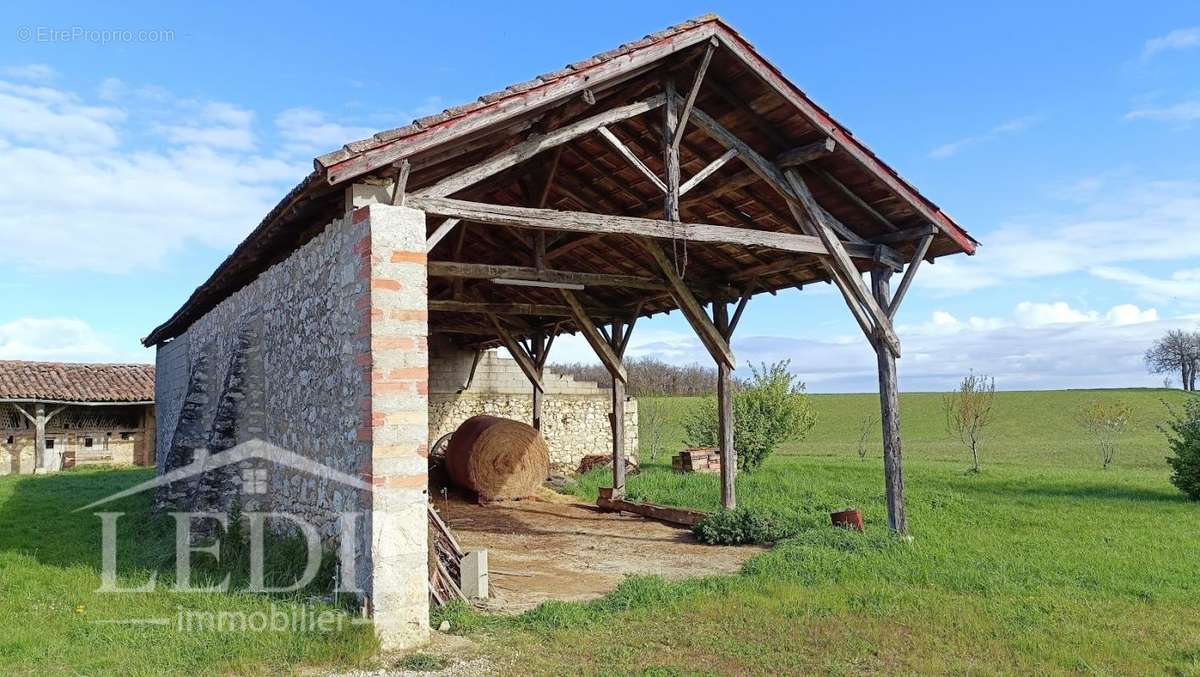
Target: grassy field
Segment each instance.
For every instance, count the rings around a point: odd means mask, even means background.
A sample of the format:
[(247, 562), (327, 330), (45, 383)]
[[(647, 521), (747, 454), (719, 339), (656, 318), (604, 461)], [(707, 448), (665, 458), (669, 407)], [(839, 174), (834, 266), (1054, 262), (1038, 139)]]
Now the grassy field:
[[(1186, 502), (1167, 481), (1165, 438), (1155, 428), (1166, 416), (1161, 400), (1182, 401), (1180, 392), (1133, 390), (998, 394), (997, 419), (983, 450), (983, 473), (967, 474), (967, 454), (944, 433), (938, 395), (913, 394), (902, 396), (905, 464), (912, 543), (899, 542), (886, 534), (878, 431), (874, 432), (868, 458), (858, 459), (855, 441), (861, 417), (878, 412), (877, 398), (864, 395), (814, 396), (820, 420), (806, 441), (788, 445), (758, 472), (738, 477), (738, 503), (770, 510), (800, 528), (799, 534), (751, 561), (740, 575), (670, 583), (653, 578), (631, 578), (610, 596), (591, 604), (550, 603), (514, 619), (454, 608), (439, 612), (516, 674), (688, 674), (920, 672), (1015, 673), (1200, 673), (1200, 504)], [(265, 609), (270, 604), (313, 607), (301, 596), (270, 599), (246, 595), (97, 595), (99, 534), (95, 516), (64, 511), (147, 478), (147, 470), (88, 470), (48, 477), (0, 479), (0, 674), (43, 673), (285, 672), (367, 664), (374, 645), (366, 628), (355, 626), (334, 633), (182, 635), (169, 628), (101, 625), (89, 621), (119, 616), (173, 616), (179, 606)], [(663, 451), (628, 483), (635, 498), (706, 509), (717, 505), (718, 487), (714, 476), (671, 474), (668, 456), (680, 443), (679, 419), (696, 402), (676, 397), (660, 402), (671, 413)], [(1108, 471), (1073, 422), (1074, 411), (1094, 398), (1119, 398), (1133, 405), (1138, 418)], [(170, 567), (170, 525), (136, 517), (149, 507), (136, 497), (118, 506), (136, 531), (135, 546), (121, 553), (123, 582), (130, 586)], [(868, 523), (865, 536), (829, 528), (828, 511), (848, 506), (861, 507)], [(602, 470), (583, 477), (577, 491), (589, 499), (606, 479)]]
[[(1181, 401), (1178, 392), (1135, 390), (998, 394), (996, 422), (983, 453), (983, 473), (969, 474), (966, 452), (945, 434), (938, 395), (914, 394), (902, 397), (909, 518), (915, 540), (909, 545), (887, 537), (877, 432), (868, 458), (859, 461), (855, 441), (861, 417), (877, 412), (877, 398), (863, 395), (815, 397), (820, 420), (807, 441), (787, 446), (757, 473), (738, 477), (739, 504), (771, 510), (805, 529), (749, 563), (741, 576), (672, 583), (634, 578), (609, 598), (591, 605), (551, 604), (508, 623), (468, 614), (455, 620), (487, 639), (490, 647), (531, 672), (646, 674), (825, 672), (939, 672), (1000, 673), (1064, 672), (1200, 674), (1200, 505), (1185, 501), (1167, 481), (1164, 439), (1155, 427), (1166, 415), (1162, 400)], [(1119, 398), (1134, 406), (1138, 419), (1108, 471), (1073, 422), (1074, 411), (1095, 398)], [(663, 453), (628, 483), (636, 499), (711, 509), (720, 495), (715, 477), (674, 475)], [(848, 506), (860, 506), (868, 522), (866, 536), (829, 529), (827, 512)], [(585, 476), (578, 491), (589, 498), (606, 481), (602, 471)], [(691, 402), (672, 398), (663, 402), (677, 422)], [(667, 450), (677, 448), (682, 432), (676, 424), (667, 433)]]

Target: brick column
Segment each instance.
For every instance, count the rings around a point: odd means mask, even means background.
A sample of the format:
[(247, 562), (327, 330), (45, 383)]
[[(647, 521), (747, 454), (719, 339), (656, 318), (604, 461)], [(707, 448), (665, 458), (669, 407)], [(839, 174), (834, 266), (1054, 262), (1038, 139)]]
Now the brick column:
[(408, 208), (373, 204), (354, 210), (352, 220), (358, 236), (359, 278), (365, 290), (358, 304), (366, 313), (357, 358), (364, 371), (363, 421), (359, 425), (358, 440), (370, 444), (369, 473), (373, 487), (370, 502), (368, 560), (370, 576), (369, 593), (377, 632), (384, 650), (404, 650), (428, 640), (428, 618), (427, 529), (428, 382), (426, 232), (424, 212)]

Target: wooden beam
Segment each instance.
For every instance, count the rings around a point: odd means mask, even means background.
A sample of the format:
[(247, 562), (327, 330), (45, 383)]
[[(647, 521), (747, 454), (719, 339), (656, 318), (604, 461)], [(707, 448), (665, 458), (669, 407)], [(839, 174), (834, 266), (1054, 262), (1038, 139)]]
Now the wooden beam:
[(703, 168), (690, 178), (680, 187), (679, 192), (681, 196), (685, 194), (700, 183), (717, 171), (730, 160), (737, 156), (738, 150), (734, 148), (730, 148), (721, 156)]
[(720, 332), (713, 324), (692, 292), (677, 274), (672, 263), (657, 243), (644, 239), (641, 244), (655, 260), (671, 288), (672, 295), (682, 312), (712, 356), (720, 364), (724, 364), (732, 368), (736, 368), (736, 360), (727, 342)]
[(462, 219), (454, 218), (448, 218), (427, 238), (426, 247), (427, 253), (432, 251), (434, 247), (460, 223)]
[(587, 286), (608, 286), (659, 291), (667, 290), (668, 286), (660, 281), (648, 278), (634, 276), (566, 271), (549, 269), (541, 270), (530, 267), (491, 264), (463, 263), (448, 261), (430, 261), (427, 266), (428, 276), (442, 278), (489, 279), (502, 278), (570, 284), (581, 284)]
[[(904, 501), (904, 484), (902, 460), (902, 449), (899, 418), (898, 384), (896, 366), (896, 354), (877, 342), (876, 347), (881, 405), (881, 416), (886, 499), (889, 527), (892, 532), (901, 535), (907, 535), (907, 522)], [(879, 304), (887, 304), (889, 296), (889, 281), (892, 274), (890, 270), (878, 268), (872, 270), (871, 275), (873, 295)]]
[(681, 142), (686, 131), (686, 126), (713, 55), (719, 43), (714, 37), (709, 43), (695, 75), (687, 98), (682, 108), (679, 112), (676, 124), (672, 131), (672, 136), (670, 140), (670, 146), (677, 153)]
[(398, 174), (393, 189), (391, 201), (392, 206), (404, 206), (406, 197), (406, 188), (411, 169), (411, 163), (406, 158), (398, 163)]
[(870, 316), (874, 329), (897, 357), (901, 351), (898, 337), (895, 333), (890, 319), (865, 284), (859, 271), (855, 267), (840, 241), (833, 232), (804, 182), (795, 169), (786, 170), (786, 177), (795, 194), (800, 198), (800, 204), (816, 227), (818, 236), (829, 250), (833, 266), (840, 274), (839, 278), (842, 284), (848, 284), (850, 291)]
[(530, 355), (525, 349), (511, 334), (495, 314), (489, 314), (488, 316), (500, 340), (510, 353), (536, 390), (544, 392), (544, 385), (540, 374)]
[(610, 124), (631, 118), (661, 106), (664, 101), (663, 95), (656, 95), (642, 101), (611, 109), (568, 125), (545, 134), (538, 134), (478, 164), (446, 177), (419, 193), (423, 195), (438, 197), (450, 195), (522, 162), (545, 150), (556, 147)]
[[(544, 367), (547, 356), (547, 342), (545, 328), (540, 325), (530, 338), (531, 349), (530, 354), (539, 382), (544, 383)], [(532, 395), (532, 426), (537, 430), (541, 430), (541, 424), (544, 394), (543, 390), (535, 386)]]
[(837, 189), (861, 209), (866, 212), (889, 231), (896, 231), (897, 227), (887, 218), (846, 186), (829, 172), (821, 169), (817, 169), (816, 173)]
[(602, 126), (597, 130), (603, 138), (623, 157), (661, 191), (666, 192), (667, 188), (663, 181), (652, 171), (619, 139), (606, 127)]
[(749, 301), (757, 285), (758, 281), (756, 277), (751, 283), (746, 286), (745, 290), (739, 300), (738, 304), (725, 332), (727, 341), (731, 340), (732, 336)]
[(905, 229), (894, 232), (888, 233), (872, 238), (871, 241), (881, 244), (903, 244), (915, 240), (919, 240), (929, 235), (938, 233), (938, 229), (931, 224), (927, 224)]
[(628, 512), (664, 522), (685, 526), (694, 526), (708, 517), (708, 513), (691, 510), (630, 501), (619, 498), (606, 498), (602, 496), (597, 501), (597, 506), (603, 510), (618, 512)]
[(627, 381), (627, 373), (621, 359), (597, 329), (595, 322), (572, 291), (564, 289), (560, 291), (576, 324), (603, 364), (614, 377), (614, 381), (619, 380), (623, 383)]
[(889, 319), (894, 319), (900, 305), (904, 298), (906, 293), (914, 278), (916, 272), (927, 253), (934, 236), (930, 233), (920, 243), (902, 278), (901, 282), (895, 295), (887, 306), (887, 312)]
[[(760, 247), (807, 254), (829, 254), (828, 250), (819, 238), (807, 235), (705, 224), (674, 223), (655, 219), (489, 204), (446, 198), (437, 198), (414, 195), (409, 198), (408, 204), (429, 214), (460, 218), (465, 221), (537, 229), (574, 231), (601, 235), (614, 234), (669, 239), (684, 237), (690, 241)], [(843, 246), (852, 257), (875, 261), (877, 257), (876, 245), (848, 243)], [(557, 250), (550, 254), (551, 259), (557, 254)]]
[(428, 304), (428, 310), (438, 312), (473, 313), (503, 315), (555, 316), (567, 317), (571, 316), (570, 309), (565, 306), (559, 305), (527, 303), (507, 303), (429, 299)]
[(827, 156), (835, 150), (836, 142), (831, 138), (827, 137), (819, 141), (811, 143), (786, 151), (778, 156), (775, 164), (780, 168), (795, 167)]

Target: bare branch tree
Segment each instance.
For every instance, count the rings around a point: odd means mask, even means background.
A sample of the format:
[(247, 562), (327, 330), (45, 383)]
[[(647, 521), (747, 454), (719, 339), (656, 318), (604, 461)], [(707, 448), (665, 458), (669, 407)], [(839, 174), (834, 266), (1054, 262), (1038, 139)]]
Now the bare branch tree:
[(860, 461), (865, 459), (869, 448), (868, 443), (873, 432), (877, 428), (878, 420), (877, 416), (873, 415), (866, 415), (861, 418), (860, 423), (857, 451)]
[(638, 401), (639, 421), (639, 445), (648, 450), (650, 461), (654, 461), (661, 447), (666, 428), (666, 414), (664, 404), (657, 398), (647, 397)]
[(972, 471), (977, 473), (981, 471), (979, 451), (985, 429), (992, 421), (995, 390), (995, 379), (972, 372), (963, 378), (957, 390), (944, 396), (943, 403), (947, 431), (958, 436), (971, 453), (973, 464)]
[(1079, 412), (1076, 417), (1079, 426), (1094, 436), (1101, 455), (1102, 467), (1107, 470), (1111, 464), (1119, 445), (1120, 438), (1127, 428), (1133, 416), (1133, 409), (1122, 401), (1108, 402), (1097, 400), (1090, 403)]
[(1148, 368), (1153, 373), (1179, 373), (1181, 377), (1181, 387), (1187, 391), (1195, 391), (1198, 373), (1200, 373), (1200, 332), (1189, 332), (1181, 330), (1171, 330), (1148, 349), (1144, 358)]

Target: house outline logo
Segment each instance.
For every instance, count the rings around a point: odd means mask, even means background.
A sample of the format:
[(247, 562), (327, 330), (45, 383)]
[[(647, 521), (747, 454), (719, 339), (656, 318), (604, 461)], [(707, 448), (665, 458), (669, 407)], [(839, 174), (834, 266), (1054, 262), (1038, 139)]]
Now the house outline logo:
[(343, 485), (364, 491), (372, 491), (372, 485), (363, 479), (340, 471), (301, 455), (255, 437), (224, 451), (213, 454), (203, 448), (196, 449), (191, 463), (180, 467), (76, 509), (71, 512), (82, 512), (127, 497), (201, 475), (206, 472), (251, 459), (257, 459), (298, 470), (319, 478), (331, 480)]

